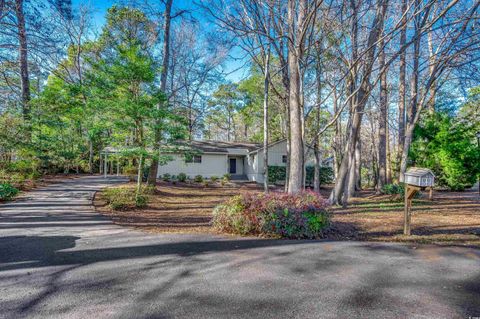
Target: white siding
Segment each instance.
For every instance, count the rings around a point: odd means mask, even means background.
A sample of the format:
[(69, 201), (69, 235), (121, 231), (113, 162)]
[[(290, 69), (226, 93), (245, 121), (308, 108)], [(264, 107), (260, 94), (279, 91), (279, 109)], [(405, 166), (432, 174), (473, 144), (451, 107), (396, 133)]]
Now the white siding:
[[(258, 153), (253, 153), (255, 154), (248, 155), (245, 160), (245, 173), (247, 176), (248, 180), (252, 181), (261, 182), (263, 181), (263, 176), (264, 175), (259, 172), (259, 162), (258, 157), (259, 159)], [(263, 161), (263, 156), (262, 159)]]
[[(237, 170), (238, 175), (246, 175), (250, 181), (255, 181), (259, 183), (263, 183), (263, 162), (264, 154), (263, 149), (245, 156), (241, 156), (247, 151), (242, 149), (229, 149), (230, 155), (224, 154), (202, 154), (202, 163), (185, 163), (184, 157), (178, 154), (173, 155), (174, 160), (169, 162), (165, 165), (159, 166), (158, 177), (166, 173), (173, 175), (177, 175), (180, 173), (184, 173), (191, 177), (198, 175), (206, 177), (216, 176), (220, 177), (229, 171), (229, 158), (236, 158)], [(268, 165), (273, 166), (285, 166), (281, 158), (286, 154), (286, 141), (281, 141), (269, 147), (269, 154)]]
[[(245, 165), (248, 179), (259, 183), (263, 183), (263, 169), (264, 153), (263, 149), (246, 157), (249, 158)], [(286, 164), (282, 162), (282, 157), (287, 154), (286, 149), (286, 141), (282, 141), (269, 147), (268, 152), (268, 166), (285, 166)]]
[(185, 163), (185, 159), (183, 155), (177, 154), (172, 155), (174, 161), (170, 161), (165, 165), (160, 165), (158, 169), (158, 173), (157, 177), (160, 177), (166, 173), (173, 175), (178, 175), (179, 173), (183, 173), (192, 178), (197, 175), (201, 175), (207, 177), (215, 176), (220, 177), (224, 175), (227, 171), (227, 154), (202, 154), (202, 163)]

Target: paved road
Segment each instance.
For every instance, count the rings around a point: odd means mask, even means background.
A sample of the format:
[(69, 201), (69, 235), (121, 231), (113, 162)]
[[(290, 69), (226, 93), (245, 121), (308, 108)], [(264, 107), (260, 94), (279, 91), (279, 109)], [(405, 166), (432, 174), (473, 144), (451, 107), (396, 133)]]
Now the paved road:
[[(355, 242), (283, 241), (199, 235), (147, 234), (114, 225), (93, 212), (90, 202), (95, 190), (107, 185), (106, 181), (98, 177), (86, 177), (44, 187), (13, 203), (0, 205), (0, 317), (5, 318), (298, 318), (466, 318), (480, 315), (480, 251), (466, 248), (412, 247), (403, 245)], [(111, 185), (119, 180), (108, 180)]]

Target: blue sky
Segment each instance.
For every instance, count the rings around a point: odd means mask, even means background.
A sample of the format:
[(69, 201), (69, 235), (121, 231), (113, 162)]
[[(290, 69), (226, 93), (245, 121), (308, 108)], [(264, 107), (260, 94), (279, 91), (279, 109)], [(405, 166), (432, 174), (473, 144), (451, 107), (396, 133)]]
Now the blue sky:
[[(125, 2), (121, 0), (73, 0), (72, 2), (74, 9), (81, 4), (86, 5), (92, 9), (93, 13), (93, 22), (97, 32), (101, 32), (100, 31), (105, 22), (105, 16), (108, 9), (115, 4), (121, 4)], [(234, 82), (238, 81), (246, 77), (248, 69), (244, 67), (245, 61), (237, 60), (245, 55), (240, 49), (231, 51), (231, 55), (236, 59), (232, 58), (225, 62), (224, 67), (224, 71), (226, 74), (226, 79)], [(213, 27), (210, 21), (196, 8), (191, 0), (174, 0), (173, 11), (174, 12), (178, 9), (187, 9), (198, 22), (208, 29)], [(150, 3), (159, 3), (159, 0), (150, 0)], [(139, 0), (138, 3), (143, 3), (145, 0)]]

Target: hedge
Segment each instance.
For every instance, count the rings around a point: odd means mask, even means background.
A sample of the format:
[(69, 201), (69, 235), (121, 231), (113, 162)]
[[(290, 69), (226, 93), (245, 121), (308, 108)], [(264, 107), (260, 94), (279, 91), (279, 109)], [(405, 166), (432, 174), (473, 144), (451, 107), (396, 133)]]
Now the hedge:
[[(285, 181), (286, 171), (286, 166), (268, 166), (268, 177), (269, 183), (276, 183)], [(329, 184), (333, 182), (334, 176), (333, 169), (330, 167), (324, 166), (320, 168), (320, 184), (322, 185)], [(314, 166), (306, 166), (306, 186), (313, 186), (314, 172)]]

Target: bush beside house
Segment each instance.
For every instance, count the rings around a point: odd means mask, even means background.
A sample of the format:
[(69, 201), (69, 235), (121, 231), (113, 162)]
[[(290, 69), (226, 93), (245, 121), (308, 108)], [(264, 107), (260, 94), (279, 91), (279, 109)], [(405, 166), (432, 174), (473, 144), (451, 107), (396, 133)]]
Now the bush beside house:
[(222, 204), (214, 208), (212, 223), (215, 229), (223, 232), (244, 235), (261, 235), (265, 236), (297, 239), (304, 238), (308, 239), (321, 237), (323, 231), (329, 224), (329, 216), (327, 210), (327, 201), (317, 194), (312, 192), (305, 192), (293, 195), (289, 194), (272, 192), (267, 194), (261, 193), (245, 193), (234, 197)]
[[(286, 178), (286, 166), (268, 166), (268, 175), (269, 183), (273, 183), (284, 182)], [(332, 183), (334, 178), (334, 173), (332, 167), (322, 166), (320, 169), (320, 184), (323, 185)], [(306, 166), (306, 185), (310, 186), (313, 185), (314, 175), (314, 167), (310, 166)]]

